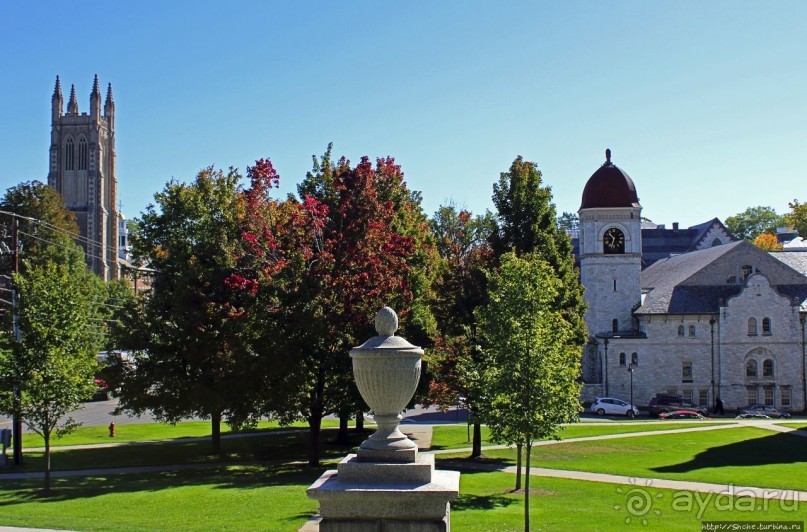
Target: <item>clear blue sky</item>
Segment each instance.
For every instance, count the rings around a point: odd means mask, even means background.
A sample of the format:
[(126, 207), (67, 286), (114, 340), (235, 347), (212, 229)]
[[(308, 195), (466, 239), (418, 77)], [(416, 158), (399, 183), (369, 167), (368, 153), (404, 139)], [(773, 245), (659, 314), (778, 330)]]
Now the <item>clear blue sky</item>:
[(74, 2), (1, 2), (0, 7), (0, 152), (2, 189), (27, 179), (47, 180), (51, 99), (56, 74), (60, 74), (66, 97), (75, 83), (81, 111), (87, 111), (93, 75), (114, 86), (119, 193), (127, 217), (137, 216), (171, 177), (186, 181), (207, 165), (242, 168), (261, 157), (270, 156), (281, 175), (281, 193), (292, 192), (311, 165), (311, 158), (333, 141), (335, 153), (357, 162), (361, 155), (396, 157), (411, 188), (422, 191), (427, 214), (449, 199), (478, 213), (492, 208), (491, 185), (518, 154), (537, 163), (553, 191), (558, 211), (577, 211), (585, 181), (604, 160), (604, 149), (613, 149), (613, 161), (633, 177), (646, 216), (659, 223), (690, 225), (718, 216), (722, 219), (754, 205), (770, 205), (783, 214), (793, 197), (807, 202), (807, 2), (597, 1), (536, 2), (410, 1), (293, 2), (289, 1), (217, 2), (202, 1)]

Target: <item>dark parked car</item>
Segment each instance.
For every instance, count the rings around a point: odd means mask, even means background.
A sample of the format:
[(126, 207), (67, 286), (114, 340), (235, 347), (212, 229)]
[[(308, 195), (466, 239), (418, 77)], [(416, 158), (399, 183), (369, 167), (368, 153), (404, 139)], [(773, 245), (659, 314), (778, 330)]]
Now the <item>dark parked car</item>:
[(738, 416), (743, 417), (753, 417), (782, 418), (790, 418), (791, 416), (789, 413), (780, 411), (774, 407), (769, 405), (764, 405), (756, 404), (754, 405), (750, 405), (743, 407), (738, 410)]
[(93, 395), (92, 398), (93, 401), (106, 401), (110, 399), (110, 391), (108, 386), (105, 381), (99, 378), (95, 378), (96, 390)]
[(686, 401), (681, 396), (664, 394), (658, 394), (650, 401), (648, 409), (651, 416), (657, 416), (662, 413), (666, 413), (681, 410), (693, 411), (703, 416), (708, 416), (709, 413), (708, 408), (694, 405), (693, 403)]
[(659, 418), (664, 419), (704, 419), (703, 415), (696, 411), (688, 410), (677, 410), (679, 411), (665, 412), (659, 414)]

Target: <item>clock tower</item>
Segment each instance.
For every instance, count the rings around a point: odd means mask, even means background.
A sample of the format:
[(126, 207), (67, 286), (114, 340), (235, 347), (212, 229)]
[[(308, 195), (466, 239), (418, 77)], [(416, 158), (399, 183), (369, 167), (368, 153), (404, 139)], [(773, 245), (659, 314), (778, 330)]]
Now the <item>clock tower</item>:
[(589, 179), (584, 189), (581, 206), (579, 210), (580, 234), (579, 244), (581, 280), (585, 288), (585, 300), (588, 305), (586, 321), (590, 335), (610, 336), (622, 333), (629, 334), (636, 331), (631, 314), (641, 299), (640, 273), (641, 269), (641, 210), (634, 183), (626, 173), (611, 162), (611, 149), (606, 151), (606, 161)]

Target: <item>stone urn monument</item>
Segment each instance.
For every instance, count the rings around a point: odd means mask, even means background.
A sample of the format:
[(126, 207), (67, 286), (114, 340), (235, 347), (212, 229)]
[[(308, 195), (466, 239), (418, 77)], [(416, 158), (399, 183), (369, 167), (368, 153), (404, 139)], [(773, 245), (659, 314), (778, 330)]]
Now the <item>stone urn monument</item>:
[(400, 414), (413, 396), (420, 377), (422, 350), (395, 334), (398, 324), (397, 314), (387, 306), (376, 314), (375, 324), (378, 335), (350, 351), (354, 375), (360, 393), (374, 413), (377, 429), (360, 447), (357, 454), (350, 454), (339, 463), (336, 470), (326, 471), (307, 491), (308, 496), (320, 502), (321, 532), (407, 531), (450, 531), (450, 504), (459, 494), (459, 472), (434, 470), (434, 454), (418, 454), (417, 445), (399, 430)]

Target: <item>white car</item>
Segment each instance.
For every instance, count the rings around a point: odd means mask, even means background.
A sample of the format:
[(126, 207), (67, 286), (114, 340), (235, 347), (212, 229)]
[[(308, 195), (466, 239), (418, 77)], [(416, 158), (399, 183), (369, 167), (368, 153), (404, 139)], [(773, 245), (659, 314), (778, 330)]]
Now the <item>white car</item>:
[(619, 399), (603, 397), (604, 398), (597, 398), (591, 406), (590, 411), (600, 416), (605, 415), (623, 415), (632, 418), (638, 415), (639, 411), (637, 407)]

